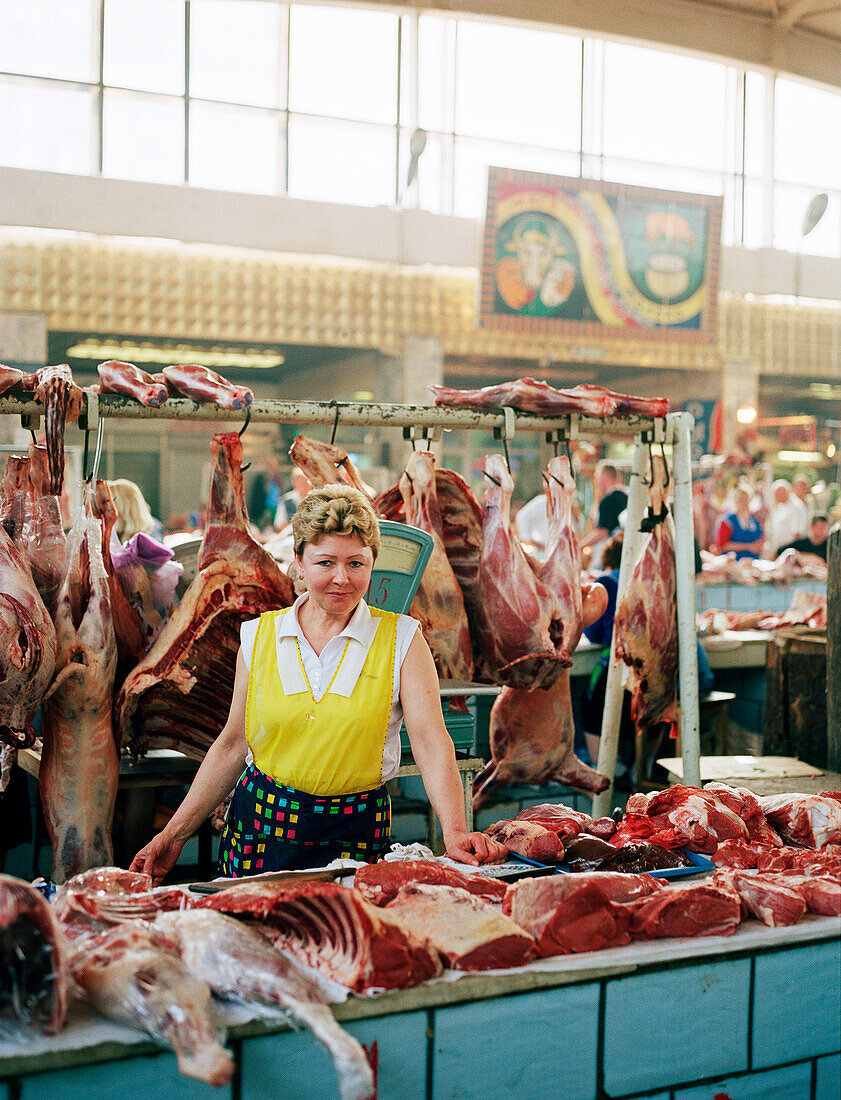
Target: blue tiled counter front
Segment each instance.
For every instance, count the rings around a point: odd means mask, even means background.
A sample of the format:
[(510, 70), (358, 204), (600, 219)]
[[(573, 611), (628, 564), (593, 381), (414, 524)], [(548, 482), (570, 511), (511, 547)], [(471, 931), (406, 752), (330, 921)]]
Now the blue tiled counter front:
[[(453, 983), (436, 983), (371, 999), (352, 999), (334, 1008), (337, 1018), (363, 1044), (378, 1043), (380, 1100), (663, 1100), (837, 1100), (841, 1092), (841, 921), (821, 917), (784, 930), (744, 924), (734, 937), (656, 942), (561, 959), (553, 973), (524, 970), (505, 976), (475, 974)], [(91, 1095), (105, 1098), (148, 1097), (160, 1100), (332, 1100), (340, 1095), (331, 1061), (309, 1032), (260, 1021), (232, 1029), (226, 1039), (239, 1071), (228, 1088), (215, 1089), (179, 1076), (172, 1053), (115, 1044), (107, 1053), (76, 1050), (0, 1060), (0, 1100), (90, 1100)]]

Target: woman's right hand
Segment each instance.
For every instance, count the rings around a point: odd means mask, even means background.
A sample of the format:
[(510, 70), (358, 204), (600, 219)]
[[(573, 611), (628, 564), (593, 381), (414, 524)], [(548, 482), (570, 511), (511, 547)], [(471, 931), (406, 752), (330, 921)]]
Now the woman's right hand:
[(136, 854), (130, 866), (129, 871), (145, 873), (151, 875), (153, 881), (153, 885), (158, 886), (166, 875), (176, 863), (184, 844), (183, 840), (168, 836), (164, 831), (154, 837)]

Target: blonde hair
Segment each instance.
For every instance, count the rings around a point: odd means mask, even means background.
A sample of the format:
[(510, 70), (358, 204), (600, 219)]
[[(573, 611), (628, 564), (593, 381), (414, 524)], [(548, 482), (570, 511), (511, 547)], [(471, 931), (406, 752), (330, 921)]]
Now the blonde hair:
[(369, 500), (358, 489), (342, 484), (331, 484), (309, 492), (299, 505), (292, 519), (292, 526), (295, 554), (300, 558), (306, 545), (313, 543), (326, 534), (357, 535), (365, 545), (371, 548), (375, 561), (380, 548), (380, 533), (376, 514)]
[(133, 481), (123, 478), (107, 482), (117, 511), (117, 519), (115, 525), (116, 532), (121, 541), (125, 542), (138, 533), (150, 534), (154, 527), (154, 521), (149, 507), (139, 487)]

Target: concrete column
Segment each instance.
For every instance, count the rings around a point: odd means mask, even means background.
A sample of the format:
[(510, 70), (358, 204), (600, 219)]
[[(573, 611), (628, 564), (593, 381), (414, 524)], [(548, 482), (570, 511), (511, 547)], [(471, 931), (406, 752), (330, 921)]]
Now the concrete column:
[(408, 336), (405, 341), (402, 359), (402, 395), (395, 399), (400, 403), (427, 405), (433, 402), (433, 396), (428, 386), (433, 383), (443, 383), (444, 369), (443, 353), (440, 341), (433, 337)]
[(723, 447), (725, 452), (734, 447), (740, 427), (736, 419), (736, 410), (743, 407), (752, 407), (758, 410), (759, 392), (759, 365), (749, 360), (730, 359), (723, 362), (721, 395), (723, 408)]

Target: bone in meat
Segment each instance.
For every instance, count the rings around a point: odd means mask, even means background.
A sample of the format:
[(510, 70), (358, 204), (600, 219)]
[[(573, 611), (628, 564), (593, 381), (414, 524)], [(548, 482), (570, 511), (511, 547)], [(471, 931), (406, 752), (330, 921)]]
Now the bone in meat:
[(558, 602), (555, 619), (550, 625), (550, 631), (562, 654), (571, 657), (580, 640), (582, 627), (581, 551), (572, 516), (575, 483), (568, 458), (556, 455), (549, 463), (546, 480), (547, 496), (547, 555), (539, 573), (539, 580), (553, 591)]
[(0, 395), (12, 389), (33, 390), (36, 384), (36, 375), (28, 373), (16, 368), (0, 363)]
[(564, 605), (556, 592), (541, 580), (535, 570), (540, 566), (528, 558), (510, 526), (510, 504), (514, 483), (503, 457), (491, 454), (484, 459), (484, 469), (490, 480), (484, 507), (482, 556), (480, 566), (479, 638), (481, 647), (497, 682), (511, 687), (529, 689), (550, 686), (573, 661), (562, 645)]
[[(647, 536), (627, 587), (618, 601), (614, 623), (617, 657), (625, 661), (632, 686), (631, 714), (639, 730), (644, 731), (665, 724), (670, 734), (676, 730), (678, 721), (677, 684), (678, 662), (676, 586), (673, 522), (667, 513)], [(657, 458), (653, 464), (650, 498), (652, 515), (659, 515), (666, 504), (665, 462)]]
[[(70, 536), (67, 557), (67, 574), (58, 595), (55, 618), (58, 642), (57, 673), (46, 700), (39, 786), (53, 852), (53, 880), (60, 883), (89, 868), (112, 864), (111, 828), (118, 781), (119, 765), (112, 724), (112, 702), (117, 653), (108, 580), (102, 556), (100, 522), (92, 513), (89, 500)], [(89, 568), (89, 584), (78, 627), (73, 618), (71, 587), (79, 569), (83, 542), (86, 546)]]
[(203, 366), (195, 365), (172, 365), (164, 368), (162, 372), (167, 382), (168, 387), (199, 403), (210, 402), (230, 410), (241, 410), (252, 404), (254, 394), (249, 388), (231, 383), (217, 373)]
[(576, 387), (576, 391), (586, 391), (594, 395), (606, 395), (617, 403), (616, 415), (633, 414), (655, 417), (663, 417), (668, 413), (670, 406), (668, 399), (664, 398), (647, 398), (619, 393), (591, 383), (581, 383)]
[(143, 922), (137, 921), (118, 926), (86, 942), (71, 961), (73, 977), (97, 1010), (107, 1017), (144, 1030), (174, 1050), (181, 1073), (216, 1086), (226, 1085), (230, 1080), (234, 1069), (230, 1055), (218, 1042), (213, 1028), (210, 989), (207, 983), (191, 974), (179, 957), (176, 943), (162, 932)]
[(373, 1075), (363, 1047), (341, 1027), (324, 1001), (318, 986), (297, 967), (294, 962), (275, 949), (262, 935), (231, 917), (208, 909), (191, 909), (178, 912), (167, 912), (158, 916), (155, 925), (176, 941), (181, 959), (191, 973), (205, 980), (218, 996), (278, 1006), (286, 1010), (293, 1021), (310, 1029), (331, 1055), (339, 1081), (342, 1100), (369, 1100), (374, 1094)]
[(557, 389), (546, 382), (527, 377), (474, 390), (460, 390), (434, 384), (429, 387), (435, 394), (435, 405), (492, 409), (509, 406), (528, 412), (557, 414), (578, 412), (594, 416), (610, 416), (616, 411), (617, 401), (600, 387), (594, 392), (579, 386), (569, 390)]
[(150, 747), (175, 748), (200, 760), (222, 727), (232, 698), (240, 625), (244, 620), (258, 617), (262, 612), (290, 605), (293, 601), (292, 585), (271, 556), (249, 534), (242, 478), (242, 443), (237, 433), (226, 433), (213, 438), (212, 451), (214, 468), (208, 526), (199, 556), (200, 570), (145, 657), (128, 676), (114, 704), (120, 740), (138, 754)]
[(367, 900), (376, 905), (384, 906), (395, 897), (402, 886), (412, 883), (424, 883), (430, 885), (446, 885), (460, 888), (489, 902), (501, 902), (506, 892), (506, 884), (481, 874), (466, 874), (456, 868), (434, 860), (381, 860), (372, 864), (363, 864), (355, 872), (354, 887)]
[(146, 407), (160, 407), (169, 397), (167, 386), (155, 381), (150, 374), (129, 363), (111, 360), (98, 365), (97, 369), (100, 379), (100, 392), (126, 395), (134, 398)]
[(57, 594), (66, 570), (66, 539), (62, 522), (59, 498), (50, 492), (50, 477), (46, 448), (32, 443), (29, 449), (30, 508), (24, 522), (23, 537), (34, 581), (48, 609), (54, 611)]
[(35, 739), (32, 722), (52, 679), (56, 661), (57, 645), (55, 627), (33, 581), (28, 563), (0, 523), (0, 741), (16, 747), (30, 747)]
[(83, 400), (82, 391), (74, 382), (68, 364), (44, 367), (37, 372), (37, 384), (34, 398), (45, 407), (45, 430), (50, 476), (50, 494), (61, 495), (65, 471), (64, 448), (64, 433), (66, 420), (78, 420)]
[(413, 452), (409, 456), (400, 486), (409, 523), (429, 533), (433, 539), (433, 549), (409, 612), (421, 622), (440, 677), (470, 682), (473, 672), (472, 647), (462, 593), (444, 549), (442, 525), (435, 489), (434, 456), (429, 452)]
[(337, 445), (324, 443), (303, 435), (298, 435), (294, 439), (289, 451), (290, 459), (306, 476), (315, 488), (337, 483), (350, 485), (369, 497), (368, 491), (344, 448)]
[(481, 806), (493, 791), (508, 784), (540, 784), (556, 782), (596, 794), (610, 786), (610, 779), (583, 763), (574, 754), (574, 725), (568, 670), (564, 670), (551, 688), (532, 691), (505, 687), (495, 701), (491, 711), (489, 731), (491, 759), (475, 777), (473, 787), (473, 809)]
[(64, 1022), (68, 998), (67, 953), (55, 914), (46, 899), (35, 889), (27, 883), (7, 875), (0, 876), (0, 1017), (24, 1025), (32, 1025), (49, 1034), (59, 1031)]

